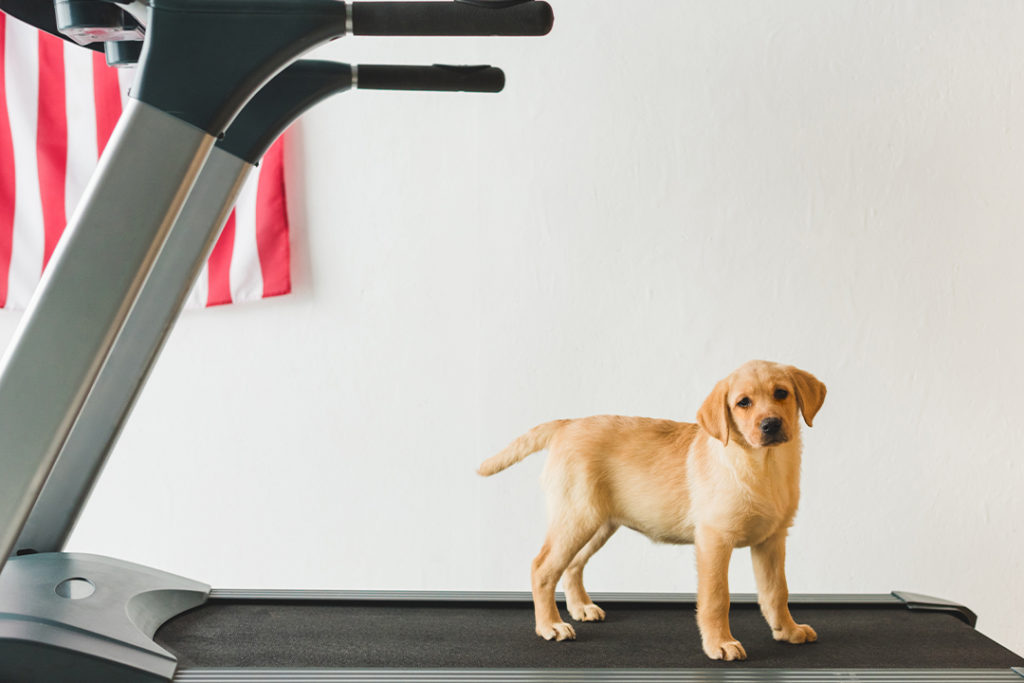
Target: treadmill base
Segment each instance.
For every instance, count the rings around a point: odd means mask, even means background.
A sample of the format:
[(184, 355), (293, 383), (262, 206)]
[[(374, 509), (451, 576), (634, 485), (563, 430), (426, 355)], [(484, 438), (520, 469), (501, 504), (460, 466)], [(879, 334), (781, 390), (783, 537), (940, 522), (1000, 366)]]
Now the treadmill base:
[(60, 680), (126, 682), (169, 681), (177, 668), (176, 658), (151, 640), (154, 633), (169, 618), (205, 603), (210, 591), (210, 586), (142, 566), (100, 556), (65, 553), (43, 553), (10, 558), (0, 575), (0, 680), (53, 683)]

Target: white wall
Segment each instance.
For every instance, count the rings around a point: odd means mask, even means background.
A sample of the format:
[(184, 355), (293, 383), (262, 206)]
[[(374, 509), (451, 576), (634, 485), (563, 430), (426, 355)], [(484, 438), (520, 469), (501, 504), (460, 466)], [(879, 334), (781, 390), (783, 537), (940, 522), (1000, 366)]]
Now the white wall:
[[(276, 301), (184, 315), (70, 545), (150, 564), (226, 587), (290, 587), (523, 590), (545, 525), (537, 480), (543, 455), (487, 481), (473, 474), (476, 464), (536, 422), (609, 411), (690, 420), (714, 381), (752, 356), (791, 362), (816, 373), (829, 387), (828, 401), (805, 439), (804, 496), (790, 546), (789, 577), (794, 592), (913, 590), (962, 601), (980, 614), (980, 630), (1024, 653), (1021, 420), (1024, 180), (1023, 4), (1006, 1), (603, 2), (555, 0), (556, 30), (546, 39), (343, 39), (315, 55), (354, 62), (493, 63), (506, 68), (509, 86), (501, 96), (353, 93), (322, 104), (295, 131), (299, 157), (293, 160), (296, 294)], [(660, 546), (625, 530), (592, 562), (591, 590), (695, 591), (692, 549)], [(736, 552), (731, 588), (753, 591), (747, 551)], [(8, 339), (17, 318), (4, 313), (0, 331)]]

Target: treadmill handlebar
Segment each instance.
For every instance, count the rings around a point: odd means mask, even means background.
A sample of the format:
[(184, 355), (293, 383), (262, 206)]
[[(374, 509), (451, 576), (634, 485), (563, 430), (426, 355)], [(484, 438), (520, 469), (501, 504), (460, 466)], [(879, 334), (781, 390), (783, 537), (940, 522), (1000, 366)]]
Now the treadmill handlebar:
[[(346, 3), (330, 0), (138, 0), (147, 5), (145, 35), (133, 97), (219, 137), (254, 93), (278, 72), (308, 50), (346, 34), (409, 36), (525, 36), (548, 34), (553, 24), (553, 8), (544, 0), (459, 0), (420, 2), (391, 1)], [(56, 0), (86, 6), (103, 0)]]
[(549, 33), (553, 25), (553, 11), (549, 4), (541, 0), (456, 0), (452, 2), (380, 2), (368, 1), (351, 3), (349, 33), (365, 36), (541, 36)]
[(265, 85), (243, 108), (217, 146), (250, 164), (256, 164), (279, 135), (301, 114), (325, 98), (349, 89), (467, 92), (499, 92), (504, 84), (504, 74), (500, 69), (489, 66), (453, 66), (355, 65), (317, 60), (299, 60), (286, 68)]
[(354, 86), (363, 90), (393, 90), (497, 93), (504, 89), (505, 77), (501, 69), (490, 66), (458, 66), (442, 65), (424, 66), (368, 65), (363, 64), (354, 68)]

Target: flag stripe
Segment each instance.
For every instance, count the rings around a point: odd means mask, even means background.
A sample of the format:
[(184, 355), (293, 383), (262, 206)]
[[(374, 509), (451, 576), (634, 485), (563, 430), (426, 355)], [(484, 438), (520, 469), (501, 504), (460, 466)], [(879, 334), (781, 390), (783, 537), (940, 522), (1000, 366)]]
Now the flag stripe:
[(8, 288), (8, 301), (22, 308), (26, 305), (39, 280), (43, 259), (43, 220), (39, 188), (39, 177), (36, 158), (38, 85), (38, 31), (22, 23), (8, 19), (5, 35), (7, 54), (6, 65), (7, 107), (11, 125), (16, 178), (11, 254)]
[(232, 303), (230, 272), (235, 236), (236, 213), (232, 211), (208, 260), (208, 292), (206, 306), (213, 306)]
[(267, 297), (285, 294), (291, 292), (290, 269), (290, 246), (284, 178), (284, 138), (276, 141), (264, 156), (258, 181), (255, 216), (257, 249), (263, 278), (262, 296)]
[(257, 177), (251, 177), (252, 182), (244, 184), (236, 202), (235, 213), (239, 224), (250, 226), (254, 229), (243, 231), (235, 231), (230, 272), (231, 296), (234, 301), (261, 298), (263, 284), (259, 264), (255, 231), (256, 221), (255, 217), (256, 207)]
[[(15, 205), (16, 183), (13, 144), (6, 102), (6, 39), (0, 46), (0, 178), (6, 182), (0, 182), (0, 307), (6, 306), (8, 293), (8, 275), (10, 267)], [(5, 14), (0, 11), (0, 37), (5, 36), (7, 19)]]
[(81, 59), (81, 49), (70, 43), (65, 43), (64, 56), (68, 127), (67, 165), (65, 213), (70, 220), (96, 166), (99, 155), (96, 132), (96, 111), (94, 93), (93, 62), (89, 59)]
[(36, 142), (36, 157), (38, 166), (40, 198), (42, 211), (44, 244), (42, 269), (46, 265), (66, 224), (65, 207), (65, 193), (67, 162), (67, 128), (63, 39), (41, 32), (38, 37), (39, 64), (38, 81), (38, 124)]

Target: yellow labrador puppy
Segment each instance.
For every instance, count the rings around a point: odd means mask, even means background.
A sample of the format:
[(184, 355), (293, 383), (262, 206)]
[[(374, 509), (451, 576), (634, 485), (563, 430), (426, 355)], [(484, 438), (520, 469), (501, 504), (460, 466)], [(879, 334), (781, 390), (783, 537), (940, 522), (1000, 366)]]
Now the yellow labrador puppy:
[(549, 422), (533, 428), (480, 466), (479, 475), (490, 476), (545, 448), (550, 451), (543, 478), (549, 510), (549, 528), (544, 544), (533, 562), (531, 575), (537, 634), (548, 640), (575, 639), (574, 627), (562, 621), (555, 602), (555, 586), (562, 576), (568, 611), (577, 621), (602, 621), (606, 613), (592, 601), (581, 582), (584, 565), (621, 525), (637, 530), (659, 543), (695, 544), (698, 574), (697, 618), (705, 653), (713, 659), (735, 660), (747, 657), (743, 646), (732, 636), (729, 625), (728, 565), (733, 548), (750, 546), (760, 606), (776, 640), (799, 643), (816, 641), (817, 635), (810, 626), (795, 623), (788, 609), (788, 589), (784, 571), (785, 539), (798, 507), (801, 452), (799, 412), (809, 427), (824, 402), (826, 386), (809, 373), (794, 367), (752, 360), (718, 383), (698, 412), (696, 424), (635, 417), (601, 416)]

